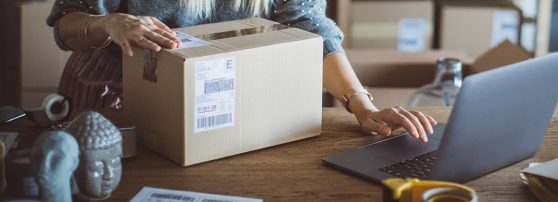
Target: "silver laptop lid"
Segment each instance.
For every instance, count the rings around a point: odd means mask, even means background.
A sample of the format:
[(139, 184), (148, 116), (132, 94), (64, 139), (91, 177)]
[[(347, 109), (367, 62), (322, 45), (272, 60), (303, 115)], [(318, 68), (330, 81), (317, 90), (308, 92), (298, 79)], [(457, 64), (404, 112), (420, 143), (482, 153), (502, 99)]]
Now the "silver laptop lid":
[(438, 152), (439, 156), (431, 176), (432, 179), (449, 180), (459, 182), (467, 181), (534, 155), (537, 151), (550, 121), (558, 100), (558, 53), (556, 53), (470, 76), (466, 78), (455, 103)]

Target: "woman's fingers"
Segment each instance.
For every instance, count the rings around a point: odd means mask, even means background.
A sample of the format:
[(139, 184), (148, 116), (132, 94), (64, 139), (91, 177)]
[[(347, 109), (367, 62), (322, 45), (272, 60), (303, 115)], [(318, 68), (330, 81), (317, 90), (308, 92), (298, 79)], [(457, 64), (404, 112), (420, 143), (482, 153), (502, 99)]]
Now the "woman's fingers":
[(159, 51), (163, 48), (176, 48), (180, 46), (180, 41), (176, 36), (176, 35), (170, 28), (160, 21), (153, 17), (145, 16), (135, 16), (127, 14), (120, 14), (118, 13), (114, 14), (110, 14), (108, 20), (107, 19), (106, 31), (115, 42), (120, 45), (124, 55), (133, 56), (131, 45), (135, 45), (141, 48), (149, 49), (155, 51)]
[(180, 40), (176, 37), (176, 33), (172, 31), (169, 27), (155, 18), (150, 16), (141, 17), (142, 22), (147, 29), (145, 29), (145, 36), (154, 42), (166, 48), (177, 48), (179, 44)]
[(428, 134), (434, 133), (433, 126), (438, 123), (431, 117), (418, 111), (409, 111), (401, 107), (394, 107), (375, 112), (369, 112), (365, 114), (356, 115), (363, 130), (366, 133), (374, 132), (386, 136), (390, 136), (393, 130), (402, 127), (412, 136), (424, 142), (428, 142)]
[(119, 42), (118, 42), (124, 54), (130, 57), (134, 56), (133, 55), (133, 52), (130, 44), (127, 39), (123, 37), (123, 38), (120, 39)]
[(431, 121), (430, 120), (426, 115), (421, 112), (416, 111), (412, 111), (409, 113), (411, 113), (417, 117), (419, 119), (423, 126), (429, 134), (433, 134), (434, 132)]
[(391, 135), (392, 130), (391, 129), (388, 125), (382, 122), (378, 122), (370, 118), (366, 118), (365, 120), (366, 120), (364, 124), (360, 124), (363, 126), (362, 129), (365, 133), (370, 134), (378, 134), (383, 136), (387, 136)]
[(428, 119), (432, 126), (433, 125), (437, 125), (438, 122), (432, 117), (428, 115), (425, 115), (427, 119)]
[[(173, 41), (154, 31), (147, 30), (144, 34), (145, 37), (153, 42), (154, 42), (163, 47), (168, 48), (175, 48), (177, 44)], [(160, 32), (165, 32), (161, 30)]]
[[(428, 133), (429, 134), (433, 134), (433, 129), (428, 119), (422, 113), (418, 112), (409, 112), (412, 114), (419, 120), (421, 125)], [(427, 142), (428, 140), (428, 138), (426, 134), (425, 134), (420, 138), (423, 142)]]
[(385, 120), (392, 124), (399, 125), (403, 127), (406, 130), (413, 136), (418, 139), (420, 136), (417, 129), (413, 123), (405, 116), (401, 114), (399, 110), (395, 108), (390, 108), (389, 110), (388, 108), (388, 113), (386, 118)]
[(153, 22), (154, 25), (170, 34), (170, 36), (176, 36), (176, 33), (173, 31), (166, 25), (162, 22), (157, 19), (158, 18), (150, 17)]
[(401, 107), (397, 107), (399, 113), (406, 117), (413, 125), (417, 130), (418, 132), (418, 138), (420, 138), (423, 142), (427, 142), (428, 140), (426, 132), (421, 122), (417, 117)]
[(157, 44), (150, 40), (142, 36), (139, 37), (139, 38), (135, 40), (136, 45), (142, 48), (144, 48), (149, 49), (155, 51), (160, 51), (161, 49), (161, 47)]

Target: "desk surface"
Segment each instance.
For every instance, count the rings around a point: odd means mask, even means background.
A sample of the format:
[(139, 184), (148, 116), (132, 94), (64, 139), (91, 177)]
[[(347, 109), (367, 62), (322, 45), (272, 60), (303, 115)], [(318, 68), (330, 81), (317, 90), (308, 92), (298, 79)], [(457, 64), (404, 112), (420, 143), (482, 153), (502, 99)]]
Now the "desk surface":
[[(344, 173), (326, 166), (321, 162), (321, 158), (327, 155), (365, 145), (380, 140), (380, 137), (362, 135), (355, 118), (340, 108), (325, 108), (323, 112), (323, 130), (320, 136), (278, 146), (184, 168), (180, 167), (165, 158), (142, 147), (138, 147), (137, 156), (123, 160), (123, 174), (121, 183), (109, 201), (128, 201), (144, 186), (248, 197), (260, 198), (266, 201), (382, 201), (382, 189), (378, 185)], [(536, 201), (536, 199), (521, 182), (518, 175), (519, 170), (531, 162), (544, 162), (558, 157), (558, 117), (554, 116), (543, 143), (538, 153), (532, 158), (518, 163), (470, 182), (466, 184), (477, 190), (481, 201)], [(421, 110), (430, 114), (439, 121), (444, 122), (448, 118), (449, 108), (422, 108)]]

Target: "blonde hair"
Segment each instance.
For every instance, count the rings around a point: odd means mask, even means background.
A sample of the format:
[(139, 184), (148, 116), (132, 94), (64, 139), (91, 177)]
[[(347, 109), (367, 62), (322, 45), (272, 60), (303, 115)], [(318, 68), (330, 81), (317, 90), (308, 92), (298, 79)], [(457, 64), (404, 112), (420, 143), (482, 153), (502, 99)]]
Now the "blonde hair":
[[(233, 1), (233, 8), (237, 11), (243, 10), (248, 12), (254, 17), (260, 16), (269, 12), (273, 0), (227, 0), (229, 1)], [(180, 0), (183, 7), (187, 9), (187, 11), (190, 15), (194, 17), (201, 18), (211, 17), (214, 12), (215, 4), (215, 0)]]

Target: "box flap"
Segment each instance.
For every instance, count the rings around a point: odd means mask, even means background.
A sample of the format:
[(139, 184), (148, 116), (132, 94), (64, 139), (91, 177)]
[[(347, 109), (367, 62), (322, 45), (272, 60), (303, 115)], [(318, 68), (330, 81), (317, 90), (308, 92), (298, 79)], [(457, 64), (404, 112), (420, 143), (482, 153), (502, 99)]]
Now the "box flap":
[(468, 75), (485, 71), (495, 68), (519, 62), (531, 58), (531, 55), (526, 51), (520, 47), (514, 44), (508, 40), (505, 40), (497, 46), (489, 50), (478, 57), (470, 66), (467, 70)]
[(282, 43), (302, 40), (320, 37), (319, 35), (289, 27), (275, 22), (260, 18), (252, 18), (248, 19), (210, 24), (174, 29), (176, 31), (182, 32), (186, 34), (202, 40), (208, 41), (210, 45), (164, 50), (183, 58), (190, 58), (223, 53), (237, 50), (241, 50), (272, 45)]

